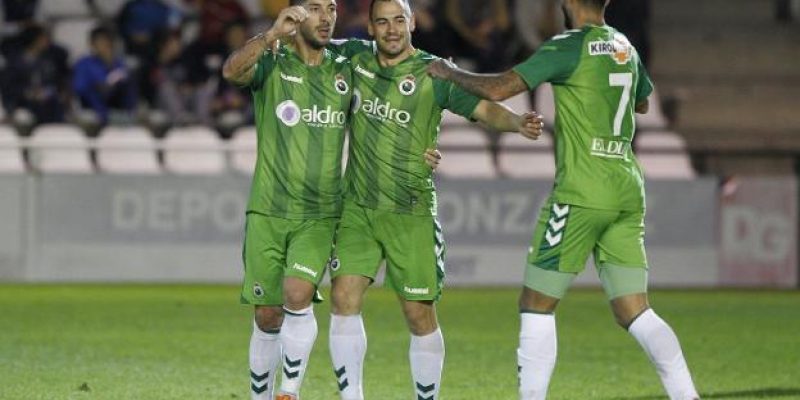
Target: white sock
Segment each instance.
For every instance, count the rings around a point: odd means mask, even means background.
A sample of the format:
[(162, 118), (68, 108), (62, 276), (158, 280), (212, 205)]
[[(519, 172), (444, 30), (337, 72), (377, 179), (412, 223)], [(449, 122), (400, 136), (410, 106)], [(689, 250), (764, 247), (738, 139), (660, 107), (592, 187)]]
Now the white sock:
[(251, 400), (272, 400), (275, 378), (278, 365), (281, 359), (281, 345), (279, 339), (279, 335), (277, 330), (273, 333), (263, 332), (254, 322), (253, 331), (251, 337), (249, 351), (249, 359), (251, 383)]
[(557, 349), (557, 342), (555, 318), (552, 314), (521, 313), (521, 322), (519, 340), (519, 348), (517, 349), (519, 380), (519, 391), (521, 400), (542, 400), (546, 398), (548, 387), (556, 361)]
[(330, 351), (334, 371), (342, 400), (364, 400), (362, 381), (363, 377), (363, 366), (367, 345), (367, 340), (361, 315), (343, 316), (332, 314), (329, 333)]
[(279, 335), (283, 350), (283, 370), (280, 393), (298, 395), (306, 370), (309, 357), (317, 335), (318, 327), (313, 311), (313, 305), (301, 310), (291, 310), (284, 308), (284, 321)]
[(699, 398), (690, 374), (677, 337), (673, 331), (652, 309), (648, 309), (633, 321), (628, 330), (637, 340), (655, 366), (670, 400), (691, 400)]
[(442, 331), (438, 328), (434, 332), (424, 336), (419, 336), (411, 335), (409, 355), (414, 387), (418, 400), (436, 400), (438, 396), (445, 353)]

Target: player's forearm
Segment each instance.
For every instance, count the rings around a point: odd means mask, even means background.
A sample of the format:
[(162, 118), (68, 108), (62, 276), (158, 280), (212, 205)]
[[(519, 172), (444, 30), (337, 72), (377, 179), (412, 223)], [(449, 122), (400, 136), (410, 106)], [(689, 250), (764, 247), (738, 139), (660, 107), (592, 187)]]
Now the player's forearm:
[(485, 114), (478, 120), (489, 128), (498, 132), (515, 132), (519, 131), (520, 127), (523, 123), (523, 118), (515, 113), (509, 108), (502, 104), (491, 102), (486, 102), (487, 105)]
[(225, 62), (222, 72), (224, 78), (232, 83), (239, 85), (244, 85), (248, 84), (252, 81), (255, 71), (255, 65), (263, 54), (268, 48), (269, 44), (279, 39), (270, 31), (267, 32), (257, 35), (249, 40), (246, 44), (232, 53)]
[(476, 74), (458, 68), (450, 70), (447, 79), (452, 81), (466, 90), (480, 97), (493, 101), (500, 101), (505, 100), (515, 94), (505, 90), (506, 83), (504, 77), (505, 74)]

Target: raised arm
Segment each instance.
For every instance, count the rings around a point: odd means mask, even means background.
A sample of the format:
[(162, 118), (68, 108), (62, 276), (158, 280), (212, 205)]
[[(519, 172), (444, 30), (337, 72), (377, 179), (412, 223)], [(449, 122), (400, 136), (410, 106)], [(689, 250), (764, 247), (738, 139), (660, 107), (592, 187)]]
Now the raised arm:
[(503, 73), (493, 74), (477, 74), (466, 71), (459, 68), (453, 63), (443, 59), (439, 59), (431, 63), (428, 67), (428, 73), (433, 77), (452, 81), (466, 90), (480, 97), (494, 101), (501, 101), (528, 90), (528, 88), (522, 77), (512, 70)]
[(493, 102), (482, 100), (478, 104), (473, 114), (473, 118), (494, 130), (500, 132), (518, 132), (527, 138), (535, 140), (541, 135), (544, 124), (541, 115), (533, 111), (526, 113), (522, 115), (518, 115), (505, 105)]
[(265, 32), (259, 34), (247, 41), (245, 45), (233, 52), (226, 60), (222, 70), (223, 78), (236, 85), (245, 86), (251, 83), (254, 77), (257, 63), (265, 51), (269, 50), (273, 44), (282, 37), (293, 35), (296, 31), (297, 27), (307, 16), (306, 10), (298, 5), (282, 10), (272, 28)]

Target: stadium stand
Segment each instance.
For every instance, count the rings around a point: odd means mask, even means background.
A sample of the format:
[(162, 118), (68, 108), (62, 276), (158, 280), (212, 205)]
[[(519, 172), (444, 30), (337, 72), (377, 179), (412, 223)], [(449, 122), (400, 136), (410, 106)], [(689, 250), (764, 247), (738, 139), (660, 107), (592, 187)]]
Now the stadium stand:
[(75, 126), (66, 124), (44, 124), (34, 128), (31, 138), (30, 160), (33, 170), (43, 173), (55, 173), (88, 174), (94, 171), (89, 152), (89, 140), (81, 129)]
[(95, 2), (98, 10), (103, 17), (108, 18), (112, 18), (118, 15), (122, 8), (128, 0), (102, 0)]
[[(51, 19), (80, 16), (81, 17), (88, 17), (90, 14), (90, 9), (86, 0), (46, 0), (44, 1), (39, 1), (39, 15), (47, 19)], [(98, 1), (99, 4), (104, 2), (107, 0)]]
[(0, 174), (17, 174), (25, 172), (25, 166), (20, 147), (20, 141), (13, 127), (4, 125), (0, 125)]
[(539, 139), (534, 141), (517, 134), (504, 134), (500, 140), (501, 151), (500, 160), (500, 169), (503, 175), (513, 178), (528, 178), (553, 179), (555, 175), (555, 163), (552, 134), (546, 131)]
[(661, 179), (683, 179), (688, 180), (696, 178), (696, 174), (692, 167), (684, 139), (674, 132), (663, 131), (661, 132), (650, 132), (637, 135), (636, 148), (637, 159), (644, 171), (646, 178)]
[(256, 158), (257, 134), (255, 126), (246, 126), (238, 129), (234, 132), (231, 138), (230, 143), (232, 147), (232, 151), (230, 157), (230, 162), (232, 170), (243, 174), (252, 175), (256, 164)]
[(439, 146), (445, 149), (450, 147), (451, 151), (446, 151), (437, 173), (445, 177), (469, 177), (492, 178), (497, 176), (497, 172), (493, 166), (490, 155), (486, 150), (488, 142), (485, 132), (476, 127), (461, 127), (453, 129), (442, 130), (439, 139)]
[(97, 165), (100, 172), (116, 174), (138, 174), (149, 175), (162, 173), (156, 151), (156, 141), (146, 128), (138, 126), (109, 126), (102, 130), (97, 141)]
[[(794, 61), (800, 52), (798, 25), (778, 25), (775, 20), (773, 2), (749, 0), (653, 1), (653, 58), (651, 73), (664, 98), (677, 100), (678, 106), (675, 130), (685, 137), (690, 152), (704, 160), (701, 172), (724, 175), (737, 174), (794, 174), (794, 156), (786, 151), (800, 149), (800, 113), (796, 112), (797, 100), (800, 95), (800, 71)], [(755, 150), (762, 154), (747, 154)]]
[(202, 175), (219, 174), (226, 170), (225, 156), (222, 151), (222, 142), (216, 132), (210, 128), (203, 126), (174, 127), (167, 131), (164, 141), (164, 166), (167, 172), (183, 175)]

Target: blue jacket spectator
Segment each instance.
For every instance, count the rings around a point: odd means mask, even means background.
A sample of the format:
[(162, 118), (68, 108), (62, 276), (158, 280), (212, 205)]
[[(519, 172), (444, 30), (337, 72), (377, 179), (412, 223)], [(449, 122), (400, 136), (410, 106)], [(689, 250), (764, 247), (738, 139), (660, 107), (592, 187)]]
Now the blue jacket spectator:
[(73, 88), (83, 107), (89, 108), (96, 112), (102, 123), (108, 122), (110, 110), (120, 110), (131, 114), (136, 108), (137, 101), (133, 79), (122, 58), (114, 53), (113, 35), (110, 30), (100, 27), (92, 30), (90, 34), (90, 41), (93, 54), (84, 57), (77, 62), (74, 69)]

